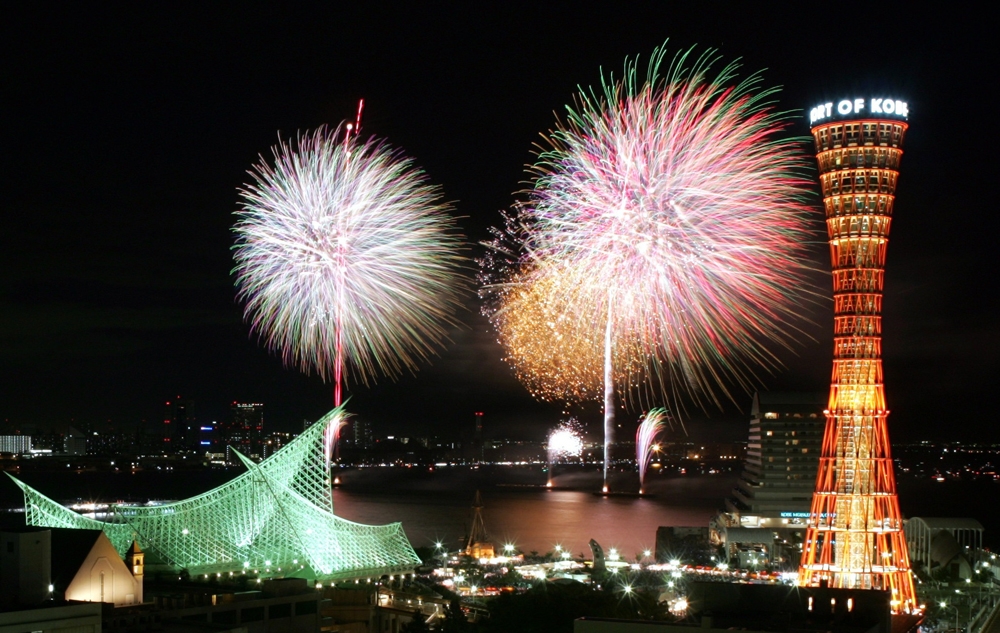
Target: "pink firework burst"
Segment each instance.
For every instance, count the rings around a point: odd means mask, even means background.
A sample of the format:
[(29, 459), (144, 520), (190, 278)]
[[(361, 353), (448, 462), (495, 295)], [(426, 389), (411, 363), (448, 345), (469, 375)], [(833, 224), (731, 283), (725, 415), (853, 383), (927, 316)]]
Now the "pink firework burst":
[[(516, 284), (541, 284), (555, 295), (545, 302), (560, 309), (561, 332), (577, 333), (535, 348), (553, 355), (563, 346), (575, 349), (604, 342), (605, 472), (613, 427), (615, 359), (643, 358), (657, 390), (676, 405), (680, 394), (717, 402), (727, 380), (748, 384), (756, 366), (774, 366), (777, 362), (768, 344), (788, 345), (790, 325), (802, 297), (810, 294), (804, 246), (810, 239), (807, 162), (800, 140), (780, 138), (788, 119), (771, 106), (776, 89), (762, 89), (758, 74), (738, 82), (734, 63), (714, 72), (715, 54), (680, 53), (669, 60), (663, 48), (654, 52), (643, 78), (637, 62), (627, 62), (623, 79), (606, 78), (602, 91), (581, 92), (565, 118), (547, 138), (548, 145), (533, 168), (534, 182), (527, 201), (503, 236), (520, 256)], [(502, 327), (509, 289), (501, 285), (493, 322)], [(545, 366), (516, 356), (533, 348), (507, 349), (513, 365)]]

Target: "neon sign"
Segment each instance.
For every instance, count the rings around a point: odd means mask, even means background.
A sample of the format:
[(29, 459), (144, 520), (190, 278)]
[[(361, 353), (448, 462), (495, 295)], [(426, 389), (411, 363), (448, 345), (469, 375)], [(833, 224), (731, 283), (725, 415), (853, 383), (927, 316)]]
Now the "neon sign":
[(813, 107), (810, 111), (810, 125), (832, 118), (866, 116), (883, 117), (887, 116), (904, 119), (908, 117), (908, 104), (904, 101), (886, 98), (856, 98), (852, 99), (843, 99), (835, 103), (830, 102)]

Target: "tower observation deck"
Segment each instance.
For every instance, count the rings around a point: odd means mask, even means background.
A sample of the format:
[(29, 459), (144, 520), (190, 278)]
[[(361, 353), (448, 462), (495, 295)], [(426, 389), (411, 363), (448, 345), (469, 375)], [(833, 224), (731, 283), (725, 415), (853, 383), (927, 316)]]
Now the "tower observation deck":
[(832, 380), (816, 484), (811, 504), (799, 574), (799, 585), (885, 590), (890, 592), (893, 614), (919, 612), (904, 534), (890, 452), (881, 353), (881, 313), (886, 251), (908, 113), (907, 103), (889, 98), (857, 98), (822, 104), (810, 110), (810, 124), (816, 147), (832, 262), (834, 309), (834, 346)]

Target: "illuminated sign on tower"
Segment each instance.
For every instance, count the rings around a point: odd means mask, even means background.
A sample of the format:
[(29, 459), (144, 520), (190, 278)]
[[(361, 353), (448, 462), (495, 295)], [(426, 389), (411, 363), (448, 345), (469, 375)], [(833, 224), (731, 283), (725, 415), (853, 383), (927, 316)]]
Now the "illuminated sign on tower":
[(893, 614), (919, 612), (901, 519), (889, 443), (881, 355), (881, 311), (886, 251), (908, 113), (906, 102), (882, 96), (873, 98), (851, 98), (818, 105), (809, 111), (816, 148), (832, 259), (834, 308), (834, 347), (832, 381), (816, 485), (810, 511), (799, 575), (800, 585), (889, 590)]

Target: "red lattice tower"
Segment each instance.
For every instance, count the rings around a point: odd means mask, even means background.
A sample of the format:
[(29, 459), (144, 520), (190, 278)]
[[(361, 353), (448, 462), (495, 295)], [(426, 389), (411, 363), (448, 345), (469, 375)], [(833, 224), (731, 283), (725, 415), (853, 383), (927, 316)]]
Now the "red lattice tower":
[(830, 103), (813, 110), (812, 119), (831, 119), (813, 124), (832, 260), (834, 305), (834, 348), (832, 382), (821, 456), (799, 573), (799, 585), (890, 590), (893, 614), (919, 612), (904, 534), (890, 451), (881, 356), (881, 310), (886, 250), (906, 122), (889, 116), (866, 116), (863, 112), (879, 111), (882, 100), (856, 100), (839, 102), (840, 119)]

